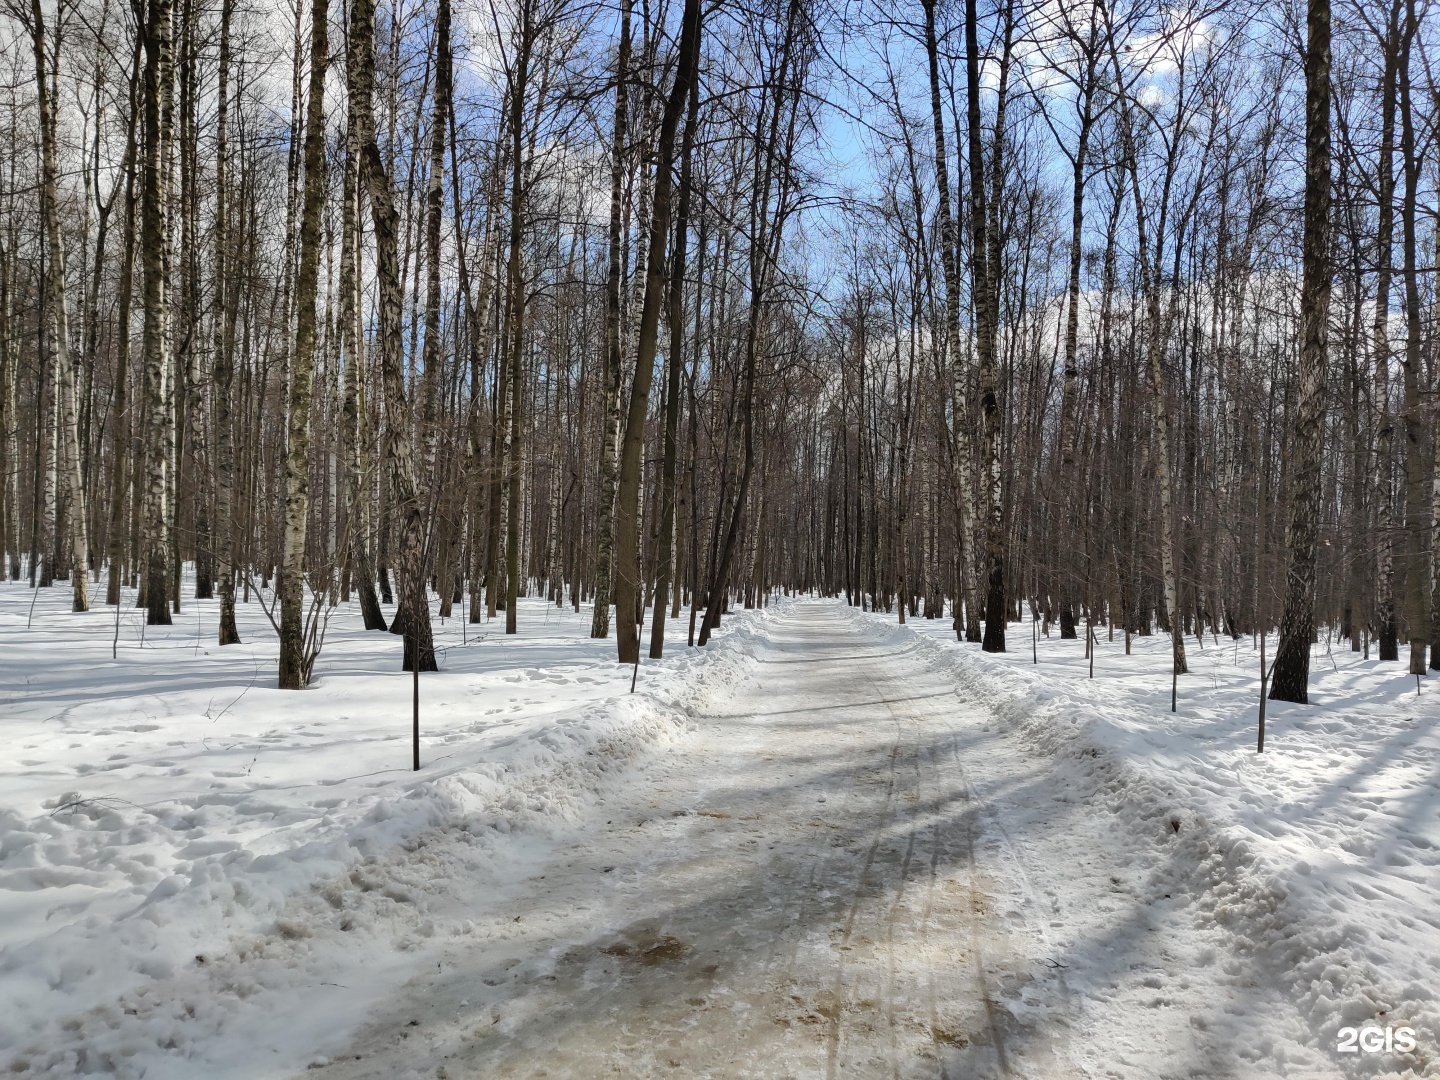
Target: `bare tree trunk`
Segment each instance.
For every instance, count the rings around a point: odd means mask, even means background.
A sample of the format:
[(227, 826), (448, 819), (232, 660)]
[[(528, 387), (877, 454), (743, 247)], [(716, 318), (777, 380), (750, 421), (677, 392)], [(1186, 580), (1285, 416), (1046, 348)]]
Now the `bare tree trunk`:
[[(1165, 612), (1172, 642), (1172, 667), (1176, 675), (1188, 673), (1179, 604), (1179, 580), (1175, 549), (1175, 521), (1171, 434), (1174, 426), (1163, 365), (1167, 324), (1161, 315), (1161, 268), (1152, 262), (1149, 228), (1141, 190), (1132, 116), (1128, 100), (1122, 95), (1120, 99), (1123, 167), (1128, 174), (1135, 209), (1140, 273), (1146, 308), (1146, 368), (1154, 403), (1161, 518), (1160, 540)], [(1111, 50), (1118, 82), (1122, 82), (1118, 56), (1112, 39)]]
[(305, 559), (309, 511), (309, 474), (321, 219), (325, 194), (325, 79), (328, 66), (328, 0), (311, 0), (312, 10), (309, 92), (304, 143), (304, 188), (299, 237), (300, 257), (296, 281), (296, 326), (287, 415), (286, 499), (284, 537), (284, 561), (279, 584), (281, 615), (279, 661), (279, 686), (283, 689), (301, 689), (308, 683), (313, 656), (306, 656), (303, 609)]
[(107, 604), (119, 605), (121, 597), (121, 577), (125, 556), (125, 512), (127, 484), (127, 453), (131, 437), (130, 383), (131, 329), (136, 232), (137, 197), (135, 180), (138, 143), (142, 42), (137, 38), (130, 86), (126, 149), (122, 170), (125, 179), (122, 227), (122, 249), (117, 298), (115, 379), (113, 388), (114, 412), (112, 423), (107, 530), (108, 543)]
[(638, 329), (637, 357), (621, 454), (615, 514), (614, 587), (618, 657), (623, 664), (638, 661), (637, 621), (642, 585), (638, 579), (639, 501), (644, 431), (658, 339), (658, 324), (665, 274), (665, 248), (669, 231), (676, 130), (696, 76), (701, 14), (699, 0), (685, 0), (676, 76), (662, 114), (654, 186), (644, 293)]
[(13, 345), (12, 322), (13, 308), (11, 266), (4, 235), (0, 235), (0, 582), (7, 577), (18, 579), (18, 522), (17, 491), (13, 476), (17, 468), (15, 402), (18, 359)]
[[(497, 287), (482, 287), (480, 299), (474, 298), (470, 270), (467, 264), (466, 247), (463, 235), (456, 242), (459, 278), (468, 325), (470, 395), (467, 420), (468, 445), (471, 467), (477, 474), (470, 486), (468, 567), (470, 574), (470, 599), (469, 622), (480, 623), (482, 607), (479, 586), (485, 567), (482, 558), (483, 547), (480, 526), (482, 515), (481, 496), (488, 489), (478, 478), (484, 474), (478, 468), (484, 454), (482, 421), (485, 399), (483, 388), (485, 359), (488, 346), (490, 306)], [(452, 162), (452, 198), (457, 221), (461, 218), (464, 204), (461, 194), (454, 101), (452, 93), (448, 121), (451, 129), (450, 150)], [(496, 216), (492, 208), (487, 213), (479, 266), (488, 267), (492, 260), (492, 245), (497, 241)], [(494, 207), (494, 190), (487, 190), (487, 205)], [(497, 177), (491, 179), (491, 186), (498, 182)]]
[(999, 279), (1001, 244), (997, 205), (1003, 174), (1004, 111), (1010, 52), (1011, 19), (1007, 9), (1004, 55), (1001, 62), (991, 167), (992, 193), (987, 207), (979, 98), (979, 54), (976, 0), (966, 0), (967, 116), (972, 227), (972, 293), (974, 297), (976, 345), (983, 421), (982, 450), (986, 516), (985, 621), (982, 649), (987, 652), (1004, 652), (1006, 622), (1005, 569), (1006, 545), (1000, 459), (1000, 416), (996, 354), (999, 308)]
[[(71, 575), (73, 610), (80, 613), (89, 609), (88, 588), (89, 556), (87, 515), (77, 424), (76, 381), (70, 348), (64, 246), (58, 209), (57, 182), (56, 115), (51, 97), (54, 85), (47, 57), (47, 34), (40, 0), (31, 0), (31, 33), (37, 82), (42, 172), (40, 188), (41, 214), (44, 222), (50, 269), (47, 300), (57, 383), (57, 466), (64, 486), (63, 515), (55, 521), (57, 550), (61, 536), (68, 534), (73, 555)], [(59, 68), (60, 28), (56, 28), (55, 67)]]
[(1378, 657), (1382, 662), (1398, 660), (1398, 639), (1394, 593), (1394, 541), (1391, 522), (1394, 508), (1393, 475), (1394, 420), (1389, 405), (1389, 367), (1391, 355), (1389, 332), (1389, 307), (1393, 255), (1394, 133), (1401, 32), (1400, 15), (1402, 0), (1391, 0), (1383, 43), (1383, 72), (1380, 93), (1380, 141), (1377, 167), (1376, 292), (1372, 326), (1373, 378), (1371, 397), (1376, 427), (1376, 450), (1374, 472), (1377, 511), (1375, 525), (1377, 588), (1375, 610)]
[[(200, 336), (204, 305), (201, 295), (199, 230), (197, 226), (199, 189), (197, 86), (199, 78), (195, 0), (183, 0), (181, 7), (180, 86), (180, 137), (177, 148), (180, 178), (180, 230), (179, 243), (181, 311), (177, 372), (184, 374), (177, 393), (176, 530), (172, 563), (175, 575), (175, 610), (179, 611), (182, 558), (187, 547), (194, 560), (194, 598), (211, 599), (216, 572), (211, 517), (212, 504), (208, 418), (205, 403), (206, 380), (202, 380)], [(190, 526), (182, 537), (182, 525)]]
[(169, 514), (167, 508), (167, 480), (173, 441), (173, 417), (166, 400), (166, 383), (169, 376), (168, 216), (169, 156), (172, 116), (172, 53), (171, 0), (150, 0), (146, 27), (145, 112), (146, 155), (142, 199), (142, 263), (144, 271), (144, 410), (149, 434), (142, 444), (146, 448), (144, 533), (147, 622), (152, 625), (170, 625)]
[[(773, 83), (777, 89), (770, 104), (769, 116), (757, 115), (755, 137), (757, 153), (757, 195), (750, 206), (750, 290), (740, 408), (743, 460), (734, 502), (706, 592), (707, 606), (698, 642), (704, 648), (727, 606), (730, 575), (745, 513), (749, 485), (754, 469), (754, 400), (758, 369), (763, 307), (788, 212), (789, 176), (781, 174), (776, 208), (770, 206), (775, 189), (777, 168), (788, 170), (793, 150), (800, 88), (787, 95), (778, 90), (804, 74), (796, 55), (801, 0), (792, 0), (787, 6), (785, 27)], [(780, 126), (788, 107), (789, 112), (785, 143), (782, 149)], [(717, 509), (716, 527), (725, 507)]]
[(1331, 20), (1329, 0), (1308, 0), (1306, 71), (1306, 155), (1301, 309), (1300, 384), (1296, 423), (1291, 444), (1287, 593), (1281, 620), (1270, 699), (1305, 703), (1314, 623), (1315, 549), (1322, 488), (1322, 438), (1325, 413), (1327, 332), (1330, 302), (1329, 215), (1331, 196), (1330, 107)]
[(951, 387), (953, 392), (951, 441), (955, 473), (955, 524), (959, 587), (956, 597), (954, 628), (958, 640), (964, 636), (965, 619), (961, 609), (962, 600), (966, 612), (976, 611), (972, 577), (966, 565), (973, 547), (973, 511), (971, 507), (971, 480), (967, 426), (968, 414), (960, 323), (960, 290), (958, 266), (959, 241), (952, 208), (939, 76), (937, 36), (935, 22), (935, 0), (925, 0), (925, 30), (935, 151), (935, 167), (938, 192), (941, 254), (945, 285), (945, 347), (948, 353)]
[(216, 189), (213, 300), (213, 403), (216, 455), (216, 521), (215, 540), (219, 603), (218, 642), (221, 646), (240, 643), (235, 611), (235, 530), (232, 517), (235, 464), (232, 427), (232, 401), (234, 332), (238, 295), (232, 300), (228, 277), (229, 243), (229, 182), (228, 137), (230, 37), (233, 0), (222, 0), (217, 99)]
[(405, 624), (404, 670), (436, 670), (425, 576), (425, 530), (406, 418), (403, 360), (402, 296), (397, 241), (398, 216), (394, 207), (391, 181), (375, 137), (373, 104), (374, 70), (374, 0), (352, 0), (347, 63), (350, 99), (361, 156), (361, 171), (368, 189), (375, 239), (379, 293), (379, 341), (386, 428), (384, 454), (401, 530), (399, 572), (401, 613)]
[(621, 332), (622, 244), (624, 163), (631, 36), (631, 0), (620, 0), (620, 38), (617, 60), (611, 170), (611, 199), (608, 238), (609, 257), (606, 298), (606, 353), (603, 374), (603, 434), (600, 464), (600, 499), (591, 636), (599, 639), (608, 636), (613, 574), (613, 532), (619, 426), (622, 357)]
[(450, 109), (451, 79), (451, 0), (438, 0), (435, 28), (435, 89), (432, 116), (429, 174), (427, 179), (425, 237), (426, 284), (425, 331), (422, 359), (423, 371), (422, 443), (426, 449), (423, 476), (427, 484), (434, 487), (439, 479), (435, 457), (438, 433), (438, 401), (443, 363), (440, 318), (441, 303), (441, 233), (446, 135)]
[(364, 628), (384, 632), (388, 627), (376, 593), (374, 567), (369, 548), (368, 485), (362, 463), (362, 433), (368, 426), (361, 417), (361, 401), (365, 374), (364, 339), (361, 305), (359, 153), (354, 112), (353, 107), (347, 108), (346, 148), (342, 186), (340, 291), (341, 295), (341, 344), (344, 364), (342, 413), (345, 471), (345, 495), (344, 532), (349, 541), (348, 548), (353, 583), (358, 594)]
[(1429, 462), (1425, 460), (1423, 442), (1421, 318), (1417, 263), (1416, 212), (1421, 163), (1417, 150), (1411, 95), (1410, 54), (1418, 26), (1414, 0), (1406, 0), (1406, 18), (1398, 69), (1399, 111), (1401, 122), (1401, 154), (1406, 188), (1401, 207), (1403, 274), (1405, 292), (1406, 342), (1402, 362), (1403, 381), (1406, 557), (1405, 562), (1405, 619), (1410, 647), (1409, 672), (1417, 675), (1425, 673), (1429, 631), (1429, 551), (1430, 525)]
[(497, 357), (497, 368), (494, 385), (494, 402), (491, 435), (491, 459), (486, 528), (485, 565), (487, 618), (495, 618), (505, 583), (499, 567), (500, 532), (504, 503), (507, 437), (510, 427), (509, 413), (510, 405), (509, 383), (507, 377), (509, 353), (505, 346), (510, 330), (508, 319), (510, 310), (507, 294), (505, 312)]
[(1072, 168), (1071, 229), (1069, 254), (1062, 392), (1058, 439), (1060, 459), (1057, 506), (1062, 534), (1059, 544), (1059, 618), (1061, 639), (1074, 639), (1076, 635), (1073, 606), (1074, 580), (1074, 547), (1068, 541), (1068, 535), (1075, 525), (1074, 476), (1076, 451), (1079, 319), (1084, 216), (1084, 201), (1089, 142), (1094, 121), (1093, 92), (1097, 72), (1098, 34), (1102, 22), (1092, 3), (1083, 50), (1086, 68), (1077, 87), (1078, 128), (1071, 163)]
[(530, 0), (521, 0), (516, 57), (509, 78), (511, 157), (510, 237), (507, 264), (507, 336), (502, 340), (509, 353), (509, 415), (503, 438), (507, 488), (506, 544), (506, 634), (516, 634), (518, 599), (522, 591), (519, 560), (522, 470), (519, 466), (522, 428), (522, 391), (526, 301), (522, 262), (524, 211), (525, 98), (535, 37)]
[(699, 101), (698, 67), (699, 33), (697, 27), (690, 66), (687, 113), (682, 138), (679, 192), (675, 231), (675, 247), (670, 274), (668, 312), (670, 340), (666, 358), (666, 381), (661, 506), (654, 609), (649, 657), (659, 660), (663, 655), (667, 601), (672, 578), (675, 574), (675, 532), (679, 412), (683, 364), (684, 316), (683, 296), (691, 199), (692, 153)]

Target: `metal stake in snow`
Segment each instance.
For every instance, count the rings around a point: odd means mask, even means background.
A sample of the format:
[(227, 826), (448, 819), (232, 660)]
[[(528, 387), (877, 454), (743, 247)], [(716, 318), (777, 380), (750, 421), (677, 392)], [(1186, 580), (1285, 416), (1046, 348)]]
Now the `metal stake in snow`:
[(643, 617), (637, 628), (637, 633), (636, 656), (632, 673), (632, 681), (629, 693), (634, 694), (638, 672), (640, 652), (643, 636), (644, 623)]
[(1258, 716), (1257, 753), (1263, 753), (1265, 738), (1265, 725), (1268, 673), (1265, 661), (1266, 632), (1262, 630), (1260, 642), (1260, 662), (1261, 674), (1260, 697)]
[(411, 639), (412, 673), (412, 750), (413, 762), (412, 771), (420, 771), (420, 722), (419, 713), (420, 707), (419, 684), (419, 643), (418, 628), (407, 628), (407, 637)]
[(1172, 713), (1177, 712), (1178, 678), (1178, 664), (1174, 646), (1174, 631), (1172, 627), (1172, 694), (1171, 709)]
[[(33, 614), (39, 593), (32, 583), (32, 600), (27, 619), (26, 629), (29, 630), (33, 622)], [(43, 565), (43, 556), (36, 560)], [(142, 643), (143, 641), (143, 623), (142, 625)], [(34, 579), (32, 575), (32, 582)]]

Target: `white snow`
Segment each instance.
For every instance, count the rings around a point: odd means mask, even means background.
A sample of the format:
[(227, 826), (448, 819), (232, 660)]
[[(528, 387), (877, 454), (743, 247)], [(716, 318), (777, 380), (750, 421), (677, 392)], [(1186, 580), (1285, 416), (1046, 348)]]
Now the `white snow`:
[[(1427, 676), (1419, 692), (1402, 664), (1380, 662), (1323, 642), (1313, 650), (1308, 706), (1268, 702), (1266, 752), (1255, 753), (1260, 656), (1251, 640), (1186, 640), (1190, 673), (1178, 679), (1178, 712), (1170, 713), (1170, 637), (1132, 637), (1132, 655), (1126, 657), (1122, 635), (1098, 626), (1093, 680), (1084, 653), (1084, 628), (1077, 641), (1037, 635), (1029, 621), (1009, 626), (1007, 654), (986, 654), (955, 641), (949, 620), (912, 620), (902, 629), (891, 615), (850, 616), (889, 626), (893, 640), (919, 641), (935, 662), (954, 672), (963, 693), (987, 704), (1020, 746), (1054, 760), (1052, 797), (1110, 815), (1143, 842), (1121, 891), (1137, 895), (1174, 940), (1166, 980), (1178, 975), (1236, 997), (1270, 993), (1293, 1005), (1300, 1024), (1261, 1007), (1238, 1009), (1225, 1035), (1256, 1075), (1344, 1069), (1357, 1076), (1440, 1075), (1440, 683)], [(1336, 1055), (1337, 1030), (1364, 1025), (1414, 1028), (1419, 1047), (1413, 1054)], [(1111, 1008), (1119, 1023), (1150, 1003), (1098, 979), (1085, 994), (1093, 1009)], [(1073, 837), (1074, 863), (1087, 862), (1084, 843)], [(1184, 917), (1165, 916), (1166, 907), (1188, 909)]]
[[(955, 643), (948, 619), (909, 623), (819, 600), (733, 614), (709, 650), (685, 649), (685, 617), (671, 622), (666, 660), (642, 663), (635, 695), (609, 641), (589, 639), (589, 614), (522, 600), (518, 635), (435, 620), (444, 671), (422, 676), (422, 772), (410, 773), (410, 676), (398, 672), (399, 638), (361, 632), (353, 606), (334, 618), (311, 690), (274, 690), (275, 635), (255, 605), (240, 605), (243, 646), (214, 646), (215, 603), (188, 601), (172, 628), (144, 628), (128, 591), (113, 661), (114, 608), (74, 616), (64, 584), (42, 591), (0, 582), (0, 711), (10, 753), (0, 759), (0, 1068), (17, 1075), (240, 1079), (339, 1067), (354, 1046), (384, 1043), (386, 1016), (423, 996), (425, 977), (468, 988), (445, 1007), (484, 1011), (501, 1034), (550, 1015), (542, 991), (465, 976), (476, 955), (544, 983), (575, 956), (599, 955), (639, 900), (736, 879), (725, 918), (746, 918), (740, 875), (767, 875), (762, 892), (779, 905), (732, 929), (739, 940), (783, 940), (796, 917), (795, 985), (823, 984), (847, 874), (859, 874), (855, 905), (869, 904), (860, 820), (874, 813), (881, 859), (959, 820), (920, 788), (881, 813), (859, 753), (904, 719), (904, 746), (937, 794), (958, 783), (973, 854), (963, 888), (970, 927), (995, 952), (996, 1032), (1042, 1031), (1062, 1067), (1027, 1077), (1440, 1076), (1440, 684), (1428, 678), (1419, 693), (1400, 667), (1317, 646), (1309, 706), (1270, 704), (1266, 754), (1254, 754), (1258, 659), (1250, 641), (1187, 642), (1191, 666), (1171, 715), (1167, 637), (1136, 638), (1132, 657), (1100, 627), (1093, 681), (1080, 642), (1041, 637), (1032, 665), (1029, 624), (1011, 625), (1009, 655)], [(833, 626), (837, 672), (884, 664), (883, 694), (854, 687), (834, 724), (782, 727), (825, 700), (763, 707), (794, 679), (796, 613), (807, 626)], [(1339, 1027), (1413, 1027), (1415, 1053), (1337, 1054)], [(896, 936), (888, 960), (845, 953), (862, 980), (912, 970)], [(832, 830), (821, 877), (807, 876), (805, 846), (821, 827)], [(885, 931), (915, 900), (905, 853)], [(445, 1055), (408, 1043), (418, 1075), (437, 1076)], [(929, 959), (930, 990), (971, 985)], [(945, 921), (927, 898), (915, 934)], [(802, 1048), (809, 1016), (781, 1017)], [(960, 849), (936, 833), (934, 860)]]
[[(114, 661), (115, 608), (71, 614), (66, 584), (38, 591), (9, 581), (0, 585), (0, 711), (10, 752), (0, 760), (0, 1067), (22, 1074), (170, 1077), (264, 1075), (337, 1040), (379, 999), (410, 975), (431, 938), (468, 932), (464, 920), (441, 925), (427, 914), (437, 893), (517, 876), (553, 828), (582, 819), (605, 781), (636, 755), (681, 736), (686, 713), (749, 662), (738, 642), (762, 613), (736, 612), (706, 651), (684, 649), (685, 617), (669, 622), (669, 657), (641, 665), (637, 694), (628, 695), (632, 669), (614, 662), (614, 641), (588, 638), (590, 615), (524, 599), (515, 637), (505, 638), (500, 621), (476, 627), (434, 620), (443, 671), (422, 676), (422, 772), (411, 773), (411, 676), (399, 672), (400, 638), (359, 630), (358, 608), (342, 606), (331, 626), (311, 689), (298, 693), (275, 690), (276, 636), (256, 604), (237, 605), (243, 646), (215, 646), (216, 602), (187, 601), (172, 627), (146, 627), (127, 589)], [(436, 833), (462, 840), (418, 851)]]

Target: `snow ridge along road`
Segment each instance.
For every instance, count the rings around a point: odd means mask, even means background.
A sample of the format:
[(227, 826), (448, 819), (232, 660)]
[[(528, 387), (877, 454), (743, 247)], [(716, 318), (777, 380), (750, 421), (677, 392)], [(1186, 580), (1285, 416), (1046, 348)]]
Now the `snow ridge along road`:
[[(774, 614), (737, 610), (709, 650), (679, 650), (640, 671), (640, 692), (630, 696), (631, 667), (614, 664), (614, 642), (589, 639), (590, 615), (522, 599), (518, 637), (435, 618), (445, 670), (422, 678), (422, 773), (410, 773), (410, 677), (398, 672), (398, 638), (362, 631), (352, 602), (330, 628), (316, 683), (302, 694), (274, 689), (275, 639), (256, 603), (239, 606), (244, 645), (214, 648), (215, 601), (196, 601), (173, 627), (144, 627), (142, 610), (70, 612), (68, 592), (0, 582), (0, 709), (12, 754), (0, 761), (0, 1073), (21, 1076), (111, 1075), (125, 1080), (217, 1080), (283, 1076), (347, 1034), (370, 1010), (426, 965), (441, 940), (471, 931), (470, 907), (491, 902), (590, 819), (597, 793), (617, 784), (630, 763), (686, 736), (689, 715), (753, 664), (751, 639)], [(670, 624), (671, 639), (684, 641), (684, 618)]]
[[(1251, 640), (1201, 643), (1180, 686), (1180, 710), (1170, 713), (1169, 636), (1136, 637), (1133, 650), (1097, 634), (1097, 664), (1090, 670), (1081, 641), (1040, 638), (1035, 666), (1021, 625), (1017, 651), (993, 656), (956, 644), (947, 624), (922, 619), (905, 626), (851, 609), (848, 616), (893, 641), (922, 649), (935, 667), (988, 707), (1020, 746), (1052, 761), (1052, 799), (1087, 807), (1123, 825), (1135, 838), (1116, 888), (1145, 899), (1145, 920), (1163, 932), (1167, 951), (1186, 968), (1183, 987), (1161, 962), (1133, 994), (1123, 979), (1070, 977), (1085, 990), (1088, 1023), (1109, 1025), (1117, 1060), (1134, 1054), (1137, 1008), (1186, 1009), (1189, 1022), (1224, 1040), (1236, 1075), (1440, 1076), (1440, 920), (1440, 782), (1440, 708), (1430, 685), (1420, 697), (1403, 667), (1316, 644), (1309, 706), (1270, 702), (1266, 754), (1254, 751), (1258, 659)], [(1413, 1052), (1377, 1050), (1386, 1027), (1414, 1032)], [(1365, 1049), (1337, 1050), (1346, 1029), (1375, 1029)], [(1279, 998), (1284, 1007), (1250, 1007), (1264, 998)], [(1095, 895), (1101, 911), (1116, 898)], [(1077, 941), (1097, 931), (1074, 928)]]

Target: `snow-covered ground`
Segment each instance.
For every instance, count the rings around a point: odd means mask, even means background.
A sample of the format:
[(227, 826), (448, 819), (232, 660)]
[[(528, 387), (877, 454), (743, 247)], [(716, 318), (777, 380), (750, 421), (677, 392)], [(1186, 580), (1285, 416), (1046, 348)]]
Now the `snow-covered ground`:
[[(1169, 983), (1183, 975), (1190, 995), (1233, 995), (1227, 1034), (1237, 1056), (1236, 1075), (1284, 1074), (1288, 1050), (1291, 1070), (1330, 1069), (1368, 1077), (1403, 1071), (1440, 1076), (1440, 680), (1425, 678), (1419, 692), (1404, 668), (1319, 642), (1314, 649), (1308, 706), (1268, 702), (1266, 750), (1255, 753), (1260, 660), (1252, 640), (1187, 640), (1189, 673), (1178, 681), (1178, 711), (1172, 714), (1169, 637), (1134, 637), (1127, 657), (1122, 636), (1098, 627), (1093, 679), (1082, 641), (1039, 636), (1028, 622), (1010, 627), (1007, 655), (988, 655), (956, 642), (948, 620), (913, 620), (902, 630), (890, 616), (850, 614), (888, 627), (893, 640), (920, 640), (935, 664), (955, 673), (964, 693), (988, 705), (1021, 746), (1054, 761), (1053, 797), (1115, 818), (1141, 839), (1130, 879), (1117, 885), (1114, 905), (1135, 905), (1138, 928), (1160, 929), (1173, 943), (1164, 986), (1094, 980), (1086, 997), (1093, 1011), (1115, 1014), (1119, 1057), (1155, 1039), (1152, 1023), (1126, 1028), (1122, 1018), (1180, 1006)], [(1413, 1028), (1418, 1047), (1412, 1055), (1335, 1051), (1340, 1028)], [(1251, 1007), (1247, 1000), (1270, 990), (1294, 1005), (1294, 1015)], [(1084, 843), (1075, 837), (1076, 865), (1086, 863)]]
[[(411, 677), (398, 671), (400, 638), (359, 630), (358, 609), (342, 606), (331, 624), (312, 688), (300, 693), (275, 690), (276, 636), (257, 604), (238, 605), (242, 646), (215, 646), (216, 604), (188, 600), (171, 628), (146, 627), (127, 589), (114, 660), (115, 608), (72, 615), (66, 583), (42, 591), (0, 583), (0, 713), (9, 752), (0, 758), (0, 1070), (48, 1075), (101, 1073), (172, 1078), (282, 1075), (321, 1043), (334, 1040), (412, 973), (434, 938), (468, 933), (466, 920), (436, 921), (428, 912), (448, 889), (502, 888), (560, 830), (584, 818), (598, 791), (633, 758), (682, 735), (687, 714), (749, 661), (741, 639), (764, 614), (736, 612), (706, 652), (684, 649), (685, 619), (671, 621), (668, 658), (642, 664), (637, 694), (628, 695), (632, 669), (614, 663), (614, 643), (589, 639), (590, 614), (522, 600), (517, 637), (505, 638), (501, 621), (476, 627), (434, 620), (443, 671), (422, 676), (422, 772), (411, 773)], [(437, 833), (450, 839), (429, 859), (415, 848)]]
[[(1271, 705), (1266, 754), (1253, 753), (1257, 659), (1248, 642), (1195, 643), (1172, 717), (1166, 638), (1099, 641), (1093, 681), (1080, 642), (1041, 638), (1033, 665), (1028, 624), (1010, 627), (1012, 653), (993, 657), (954, 642), (947, 620), (909, 624), (811, 599), (733, 615), (709, 650), (684, 648), (684, 618), (671, 624), (667, 659), (642, 664), (635, 695), (609, 641), (589, 640), (589, 615), (523, 600), (517, 637), (436, 620), (443, 672), (422, 677), (422, 772), (410, 773), (410, 679), (398, 669), (399, 639), (361, 632), (352, 608), (335, 616), (311, 690), (275, 691), (275, 634), (255, 605), (240, 607), (243, 646), (214, 647), (215, 605), (189, 601), (173, 627), (158, 630), (124, 607), (114, 661), (115, 609), (70, 615), (68, 588), (0, 583), (0, 712), (11, 753), (0, 759), (0, 1067), (18, 1075), (171, 1078), (369, 1077), (599, 1074), (777, 1076), (1255, 1077), (1440, 1076), (1440, 686), (1321, 646), (1308, 707)], [(1337, 1054), (1338, 1028), (1413, 1027), (1415, 1053)]]

